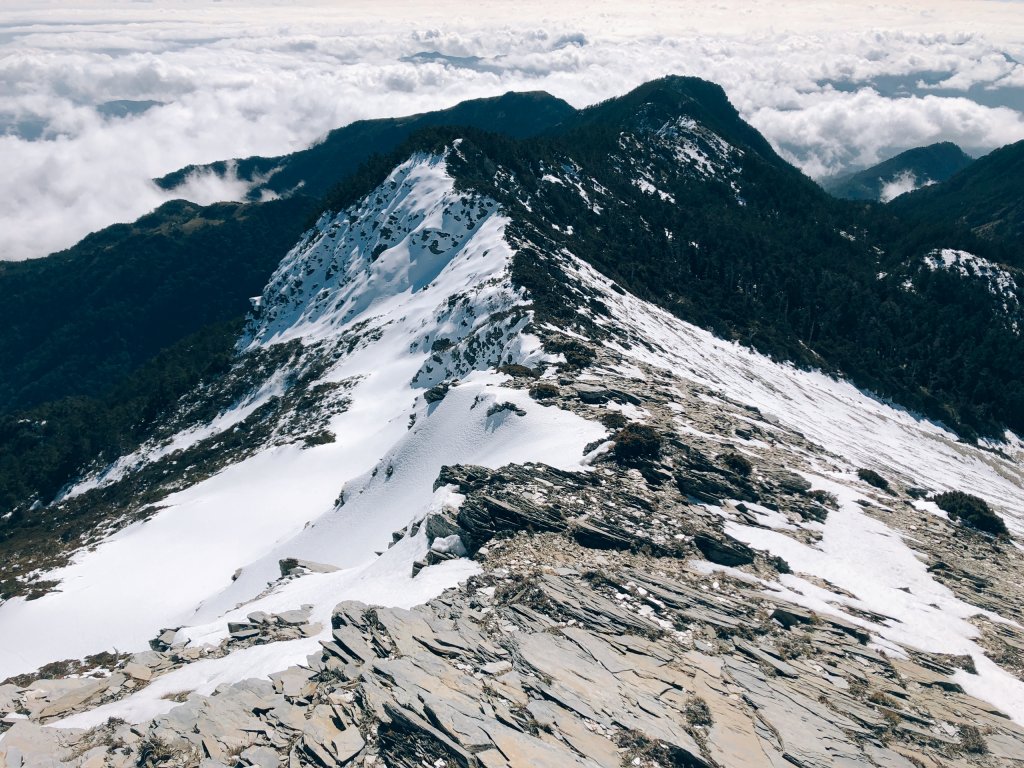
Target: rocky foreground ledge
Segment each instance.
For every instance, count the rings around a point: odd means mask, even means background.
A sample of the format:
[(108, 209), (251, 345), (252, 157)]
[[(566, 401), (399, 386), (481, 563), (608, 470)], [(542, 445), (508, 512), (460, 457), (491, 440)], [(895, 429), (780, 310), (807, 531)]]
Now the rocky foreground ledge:
[[(963, 689), (976, 675), (973, 657), (930, 654), (882, 640), (875, 630), (901, 622), (839, 601), (852, 595), (810, 573), (793, 574), (832, 595), (829, 612), (816, 613), (781, 597), (789, 563), (731, 537), (727, 523), (763, 529), (770, 523), (798, 541), (813, 543), (838, 505), (834, 494), (813, 488), (800, 473), (827, 470), (856, 487), (858, 508), (902, 537), (934, 579), (977, 608), (978, 645), (1009, 675), (1024, 676), (1024, 633), (1014, 623), (990, 618), (1019, 616), (1024, 597), (1017, 579), (1019, 556), (1014, 542), (983, 535), (920, 508), (920, 492), (896, 476), (882, 488), (860, 480), (843, 461), (764, 413), (693, 386), (669, 388), (656, 377), (606, 377), (602, 386), (567, 377), (539, 383), (531, 370), (505, 370), (538, 401), (602, 420), (613, 439), (587, 448), (590, 472), (566, 472), (535, 463), (502, 467), (447, 466), (435, 481), (464, 497), (457, 509), (431, 515), (393, 537), (426, 535), (430, 554), (411, 566), (415, 575), (456, 556), (473, 558), (482, 572), (425, 605), (409, 611), (344, 602), (333, 611), (331, 637), (304, 663), (269, 676), (222, 686), (211, 696), (176, 691), (168, 713), (139, 724), (112, 719), (89, 731), (53, 727), (63, 718), (133, 694), (173, 670), (253, 646), (312, 637), (323, 631), (303, 605), (279, 614), (251, 613), (218, 647), (182, 644), (173, 630), (154, 638), (151, 651), (131, 656), (109, 654), (0, 684), (0, 768), (395, 766), (399, 767), (596, 766), (953, 768), (957, 766), (1024, 766), (1024, 728)], [(281, 579), (299, 579), (326, 566), (285, 559)], [(684, 441), (675, 416), (682, 408), (689, 414)]]
[[(281, 616), (256, 615), (218, 650), (156, 645), (160, 650), (112, 661), (113, 673), (100, 679), (8, 685), (0, 689), (0, 708), (16, 711), (0, 748), (0, 764), (12, 768), (131, 766), (406, 766), (778, 766), (894, 766), (898, 768), (1024, 764), (1024, 729), (964, 691), (952, 676), (971, 659), (915, 653), (908, 660), (886, 656), (862, 627), (772, 598), (766, 578), (780, 566), (696, 520), (656, 516), (654, 525), (631, 526), (631, 517), (648, 518), (656, 489), (632, 468), (633, 485), (528, 465), (495, 472), (477, 467), (448, 467), (438, 482), (455, 486), (467, 497), (456, 516), (435, 515), (423, 521), (436, 553), (415, 567), (426, 568), (446, 558), (454, 535), (484, 571), (421, 608), (403, 611), (342, 602), (333, 614), (333, 638), (303, 666), (221, 688), (210, 697), (191, 695), (166, 715), (136, 726), (115, 719), (89, 732), (50, 728), (45, 722), (131, 689), (204, 654), (225, 652), (232, 644), (279, 641), (312, 631), (300, 609)], [(605, 509), (620, 508), (621, 515), (580, 513), (601, 493)]]

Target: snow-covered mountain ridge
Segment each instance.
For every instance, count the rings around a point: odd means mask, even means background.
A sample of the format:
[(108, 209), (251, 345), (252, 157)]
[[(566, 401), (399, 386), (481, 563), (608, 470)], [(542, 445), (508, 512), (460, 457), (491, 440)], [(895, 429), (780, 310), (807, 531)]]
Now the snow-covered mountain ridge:
[[(504, 222), (492, 200), (455, 194), (442, 156), (413, 156), (356, 208), (325, 219), (287, 256), (269, 284), (240, 348), (298, 341), (302, 351), (264, 381), (253, 381), (252, 393), (204, 429), (192, 427), (169, 440), (174, 452), (187, 448), (190, 441), (220, 439), (238, 429), (256, 404), (286, 390), (296, 379), (308, 391), (326, 392), (314, 405), (322, 415), (317, 446), (303, 450), (293, 444), (260, 446), (219, 474), (161, 501), (156, 518), (125, 530), (55, 575), (61, 589), (29, 603), (15, 599), (0, 607), (1, 620), (23, 628), (2, 641), (3, 676), (28, 671), (48, 661), (145, 643), (160, 627), (184, 624), (195, 610), (210, 617), (258, 595), (278, 574), (278, 559), (295, 556), (347, 568), (362, 565), (389, 542), (391, 531), (410, 522), (431, 500), (431, 484), (442, 463), (484, 463), (533, 460), (568, 466), (579, 464), (582, 446), (604, 433), (603, 428), (539, 406), (520, 392), (505, 392), (493, 369), (503, 364), (535, 365), (545, 360), (538, 341), (522, 331), (529, 319), (521, 292), (511, 286), (508, 270), (511, 251), (502, 238)], [(178, 581), (173, 598), (152, 602), (127, 617), (122, 606), (144, 598), (188, 562), (188, 586)], [(124, 481), (124, 474), (141, 471), (149, 461), (173, 461), (174, 454), (158, 446), (100, 482)], [(428, 403), (423, 394), (437, 382), (472, 374), (446, 401)], [(205, 519), (212, 505), (220, 510), (197, 542), (190, 527)], [(457, 401), (471, 407), (470, 418), (445, 419)], [(79, 632), (62, 638), (56, 628), (76, 615)], [(341, 525), (343, 535), (325, 535), (325, 529)], [(499, 400), (515, 409), (490, 412)], [(130, 581), (119, 578), (126, 567), (134, 574)], [(337, 514), (349, 522), (330, 522)]]
[[(62, 569), (40, 568), (34, 578), (57, 585), (34, 600), (15, 597), (0, 605), (0, 677), (28, 673), (0, 689), (4, 726), (0, 760), (13, 765), (619, 765), (833, 765), (1010, 764), (1024, 753), (1024, 630), (1020, 628), (1024, 479), (1017, 436), (982, 447), (834, 377), (784, 364), (683, 321), (595, 268), (600, 234), (629, 222), (638, 241), (701, 251), (715, 242), (691, 237), (685, 192), (704, 188), (730, 212), (760, 205), (755, 148), (740, 149), (692, 117), (669, 123), (656, 121), (617, 138), (610, 169), (567, 157), (527, 162), (487, 152), (479, 137), (412, 152), (353, 204), (325, 214), (284, 258), (256, 303), (230, 372), (187, 395), (161, 435), (70, 489), (64, 497), (79, 506), (122, 497), (130, 524), (102, 531)], [(962, 491), (984, 499), (1009, 527), (1009, 536), (989, 537), (953, 520), (933, 501), (942, 491)], [(36, 669), (67, 658), (80, 663)]]

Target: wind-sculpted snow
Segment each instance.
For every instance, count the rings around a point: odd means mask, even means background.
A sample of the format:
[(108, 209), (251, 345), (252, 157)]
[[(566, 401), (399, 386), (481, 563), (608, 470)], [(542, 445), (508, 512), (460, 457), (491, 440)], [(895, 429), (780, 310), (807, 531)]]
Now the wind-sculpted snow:
[[(442, 157), (418, 155), (394, 169), (386, 181), (357, 206), (335, 216), (328, 213), (279, 266), (260, 299), (246, 341), (268, 345), (300, 336), (306, 343), (335, 335), (339, 329), (366, 320), (387, 319), (389, 308), (430, 287), (437, 280), (464, 288), (498, 275), (510, 252), (501, 239), (506, 221), (493, 200), (455, 194)], [(498, 288), (490, 297), (507, 301)]]

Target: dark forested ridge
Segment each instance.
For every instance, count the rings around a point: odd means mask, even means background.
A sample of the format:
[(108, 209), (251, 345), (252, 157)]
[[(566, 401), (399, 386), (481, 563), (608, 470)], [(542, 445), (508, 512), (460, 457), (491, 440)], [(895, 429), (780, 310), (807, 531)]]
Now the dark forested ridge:
[(845, 199), (856, 200), (877, 201), (881, 199), (884, 186), (909, 173), (917, 185), (944, 182), (975, 161), (955, 144), (947, 141), (926, 146), (910, 149), (862, 171), (826, 180), (822, 186), (834, 196)]
[[(319, 204), (304, 196), (264, 204), (200, 206), (175, 201), (133, 224), (110, 227), (60, 254), (33, 262), (0, 265), (0, 415), (0, 513), (32, 499), (48, 500), (86, 461), (136, 445), (149, 425), (197, 382), (218, 374), (230, 358), (237, 319), (317, 210), (342, 208), (379, 183), (393, 166), (418, 149), (437, 150), (463, 139), (450, 164), (459, 185), (495, 196), (508, 209), (516, 247), (515, 278), (531, 292), (539, 313), (574, 315), (549, 254), (565, 248), (631, 291), (725, 338), (738, 340), (774, 357), (848, 376), (858, 385), (950, 425), (966, 436), (1000, 434), (1005, 425), (1024, 432), (1023, 346), (1018, 297), (996, 296), (984, 280), (931, 266), (925, 258), (937, 248), (961, 248), (998, 265), (1022, 264), (1019, 242), (1003, 236), (1021, 199), (1012, 180), (993, 177), (985, 157), (940, 187), (909, 195), (890, 206), (837, 200), (779, 157), (759, 133), (742, 121), (720, 87), (695, 78), (666, 78), (580, 112), (545, 94), (511, 95), (402, 121), (370, 121), (343, 129), (315, 148), (281, 160), (274, 185), (330, 191)], [(963, 215), (945, 215), (950, 189), (959, 191)], [(986, 205), (999, 226), (979, 226)], [(455, 114), (479, 127), (449, 127)], [(999, 151), (1020, 158), (1022, 144)], [(267, 170), (257, 157), (251, 167), (257, 175)], [(479, 129), (507, 128), (505, 135)]]
[(79, 468), (98, 457), (113, 458), (141, 442), (154, 421), (200, 382), (226, 369), (234, 353), (234, 344), (248, 306), (247, 297), (258, 294), (282, 256), (298, 236), (311, 207), (309, 199), (299, 198), (265, 205), (222, 204), (202, 207), (182, 201), (171, 202), (131, 225), (117, 225), (95, 233), (71, 249), (40, 260), (0, 264), (0, 358), (6, 362), (0, 368), (0, 515), (9, 510), (19, 512), (9, 521), (8, 530), (19, 525), (26, 503), (50, 500)]
[(0, 262), (0, 361), (0, 413), (31, 406), (68, 396), (101, 396), (161, 350), (204, 328), (245, 314), (249, 296), (258, 295), (283, 255), (295, 242), (310, 211), (309, 199), (295, 198), (262, 205), (221, 204), (203, 207), (182, 201), (170, 202), (131, 225), (116, 225), (89, 236), (71, 249), (43, 259), (21, 262)]
[(912, 192), (893, 201), (892, 206), (899, 215), (923, 227), (952, 221), (969, 228), (981, 238), (1006, 242), (1019, 248), (1024, 239), (1024, 140), (998, 149), (979, 159), (944, 183)]
[[(564, 101), (544, 92), (509, 93), (498, 97), (470, 100), (448, 109), (405, 117), (358, 121), (330, 132), (322, 141), (305, 150), (281, 157), (253, 157), (229, 162), (238, 177), (247, 181), (257, 181), (248, 194), (252, 200), (258, 200), (266, 193), (285, 195), (297, 190), (308, 196), (321, 197), (373, 156), (392, 152), (414, 133), (425, 128), (441, 126), (466, 126), (517, 137), (534, 136), (551, 130), (576, 114), (576, 110)], [(224, 161), (200, 168), (190, 166), (157, 180), (158, 185), (170, 190), (183, 183), (188, 175), (199, 170), (208, 170), (224, 176), (230, 164)]]
[(99, 395), (62, 397), (13, 413), (0, 414), (0, 514), (9, 510), (17, 512), (9, 522), (8, 529), (16, 527), (22, 522), (26, 506), (38, 500), (45, 503), (52, 499), (82, 466), (99, 458), (110, 460), (133, 449), (148, 436), (155, 420), (174, 406), (178, 399), (201, 382), (226, 371), (234, 357), (234, 344), (242, 325), (242, 317), (209, 325), (162, 350), (130, 375), (115, 381)]
[[(882, 207), (835, 200), (776, 155), (760, 136), (742, 121), (717, 86), (687, 78), (668, 78), (583, 113), (562, 137), (522, 141), (481, 134), (459, 148), (467, 159), (460, 171), (464, 184), (495, 195), (516, 212), (512, 220), (531, 222), (553, 244), (567, 248), (625, 287), (688, 320), (781, 359), (821, 367), (849, 377), (857, 384), (947, 424), (968, 436), (1024, 429), (1024, 390), (1019, 373), (1024, 362), (1024, 342), (1016, 329), (1020, 304), (1004, 304), (983, 281), (928, 266), (924, 258), (936, 248), (962, 248), (996, 263), (1017, 264), (1018, 252), (1007, 242), (989, 242), (954, 222), (905, 221)], [(694, 119), (740, 151), (733, 166), (709, 175), (684, 169), (664, 135), (664, 126), (681, 117)], [(553, 184), (542, 180), (554, 168), (572, 168), (573, 180), (592, 180), (588, 201), (571, 183)], [(517, 186), (503, 185), (497, 167), (509, 168)], [(711, 152), (714, 139), (698, 135), (693, 145)], [(660, 192), (654, 195), (636, 184), (640, 174)], [(528, 286), (537, 294), (547, 287), (537, 279)]]

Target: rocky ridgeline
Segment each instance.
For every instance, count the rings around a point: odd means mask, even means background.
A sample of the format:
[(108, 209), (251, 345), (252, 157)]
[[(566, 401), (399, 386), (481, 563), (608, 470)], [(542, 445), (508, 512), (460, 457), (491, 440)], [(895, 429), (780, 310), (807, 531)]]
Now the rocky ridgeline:
[[(26, 722), (49, 723), (131, 695), (165, 674), (199, 660), (219, 658), (245, 647), (318, 635), (323, 628), (320, 623), (310, 621), (311, 605), (296, 609), (274, 614), (255, 612), (249, 614), (246, 622), (233, 622), (228, 625), (229, 636), (218, 646), (203, 645), (193, 646), (180, 639), (177, 628), (165, 629), (149, 643), (153, 650), (130, 655), (100, 654), (80, 662), (67, 662), (52, 664), (40, 671), (54, 677), (19, 676), (0, 685), (0, 732)], [(326, 567), (317, 564), (294, 560), (282, 562), (283, 579)], [(188, 691), (182, 693), (182, 701), (187, 697)]]
[(146, 686), (155, 678), (173, 669), (205, 657), (212, 652), (208, 648), (180, 646), (166, 652), (150, 651), (129, 655), (102, 654), (86, 659), (85, 663), (61, 662), (44, 668), (39, 672), (53, 676), (30, 679), (25, 676), (11, 679), (0, 686), (0, 728), (6, 729), (27, 719), (33, 722), (45, 723), (122, 698)]
[[(492, 538), (477, 551), (485, 573), (412, 612), (343, 602), (333, 614), (333, 637), (309, 663), (263, 679), (223, 687), (212, 697), (194, 697), (148, 724), (133, 726), (115, 721), (88, 733), (44, 729), (31, 720), (15, 722), (4, 743), (8, 765), (128, 766), (133, 765), (266, 766), (680, 766), (790, 765), (807, 766), (911, 766), (1006, 765), (1024, 755), (1024, 731), (951, 681), (949, 660), (924, 657), (911, 661), (889, 658), (868, 646), (864, 630), (764, 596), (760, 582), (693, 570), (684, 559), (589, 548), (560, 532)], [(42, 752), (63, 762), (34, 760)], [(131, 664), (161, 657), (154, 652)]]
[[(837, 501), (796, 474), (804, 470), (854, 473), (838, 459), (771, 417), (703, 388), (656, 375), (618, 377), (608, 364), (599, 384), (567, 365), (558, 378), (540, 381), (530, 368), (506, 366), (512, 385), (529, 390), (536, 401), (603, 420), (612, 438), (587, 448), (590, 472), (566, 472), (539, 464), (445, 467), (435, 482), (465, 497), (456, 511), (430, 515), (393, 538), (425, 533), (431, 550), (412, 567), (415, 575), (453, 557), (472, 557), (483, 569), (467, 583), (412, 611), (342, 602), (333, 613), (331, 637), (301, 666), (219, 688), (209, 697), (182, 690), (169, 713), (135, 725), (114, 719), (88, 732), (46, 727), (55, 720), (128, 695), (177, 667), (252, 645), (311, 636), (321, 631), (304, 606), (275, 615), (252, 613), (216, 648), (182, 644), (175, 629), (163, 631), (150, 652), (108, 660), (104, 669), (78, 668), (75, 677), (15, 681), (0, 688), (5, 737), (0, 746), (0, 766), (19, 768), (170, 766), (289, 768), (300, 766), (492, 767), (499, 766), (757, 766), (943, 768), (1024, 764), (1024, 729), (965, 691), (957, 679), (975, 672), (971, 657), (928, 654), (908, 648), (901, 658), (881, 651), (869, 626), (894, 620), (836, 604), (850, 619), (817, 614), (778, 597), (777, 581), (791, 566), (727, 535), (723, 520), (759, 527), (769, 513), (788, 521), (788, 535), (812, 544)], [(1017, 556), (1008, 542), (968, 531), (917, 506), (920, 492), (894, 477), (884, 489), (861, 483), (863, 513), (883, 519), (929, 562), (931, 572), (964, 599), (1006, 616), (1019, 615), (1022, 593), (1006, 563)], [(980, 617), (981, 643), (1004, 669), (1020, 675), (1024, 638), (1015, 627)], [(281, 579), (298, 579), (331, 566), (285, 559)], [(801, 577), (838, 591), (810, 574)]]
[[(167, 714), (137, 726), (114, 720), (88, 733), (42, 727), (50, 719), (93, 706), (199, 656), (228, 652), (239, 643), (272, 642), (313, 631), (302, 609), (273, 616), (253, 613), (218, 650), (176, 646), (173, 629), (104, 678), (39, 682), (0, 689), (5, 705), (28, 719), (15, 719), (2, 746), (7, 766), (260, 766), (622, 766), (894, 766), (898, 768), (1013, 764), (1024, 756), (1024, 731), (990, 706), (966, 694), (952, 675), (971, 659), (912, 653), (910, 659), (893, 658), (870, 646), (870, 633), (853, 622), (820, 615), (771, 596), (769, 579), (787, 566), (724, 535), (719, 517), (686, 498), (749, 489), (798, 520), (828, 511), (795, 480), (766, 464), (748, 476), (688, 445), (685, 450), (666, 444), (645, 459), (604, 446), (591, 473), (569, 473), (538, 465), (445, 468), (437, 482), (466, 495), (457, 513), (432, 515), (395, 539), (425, 527), (432, 552), (416, 571), (461, 554), (476, 558), (484, 572), (414, 611), (342, 603), (334, 612), (332, 637), (303, 666), (221, 688), (211, 697), (191, 695)], [(283, 561), (282, 578), (299, 578), (318, 564)], [(566, 385), (559, 395), (587, 407), (595, 397), (594, 387), (580, 394)], [(727, 574), (707, 569), (706, 560), (742, 567)], [(732, 502), (731, 513), (744, 517), (743, 504)]]

